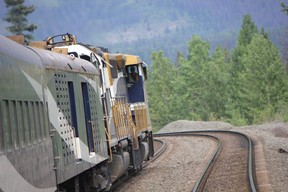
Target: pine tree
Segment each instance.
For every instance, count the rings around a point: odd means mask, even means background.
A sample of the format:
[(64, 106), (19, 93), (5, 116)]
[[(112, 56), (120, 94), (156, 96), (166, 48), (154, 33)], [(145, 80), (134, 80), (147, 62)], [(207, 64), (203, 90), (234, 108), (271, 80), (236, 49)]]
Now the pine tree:
[[(4, 20), (12, 24), (12, 25), (7, 27), (6, 29), (12, 33), (16, 35), (17, 35), (23, 34), (24, 31), (33, 32), (36, 28), (37, 30), (37, 26), (33, 24), (28, 24), (27, 18), (26, 18), (30, 13), (34, 12), (35, 8), (34, 6), (25, 6), (24, 4), (24, 0), (5, 0), (6, 8), (8, 8), (8, 11)], [(26, 39), (31, 39), (34, 37), (30, 34), (24, 34), (24, 35)]]
[(229, 89), (228, 85), (230, 78), (230, 71), (231, 65), (230, 54), (227, 50), (220, 48), (222, 47), (217, 47), (213, 53), (209, 63), (208, 72), (207, 70), (206, 75), (208, 80), (207, 85), (207, 89), (205, 93), (205, 102), (209, 104), (209, 111), (210, 115), (209, 119), (212, 120), (219, 120), (225, 117), (226, 105), (229, 96), (228, 94)]
[(283, 12), (288, 15), (288, 5), (287, 7), (286, 3), (283, 2), (281, 3), (282, 11)]
[(149, 75), (147, 87), (149, 98), (149, 105), (151, 120), (155, 128), (161, 128), (165, 125), (173, 120), (172, 117), (176, 110), (171, 110), (171, 94), (173, 90), (171, 82), (175, 76), (175, 71), (173, 63), (166, 57), (164, 55), (162, 51), (158, 52), (154, 52), (152, 55), (152, 61), (151, 70), (148, 75)]
[(238, 39), (238, 47), (241, 46), (246, 46), (251, 42), (254, 35), (259, 33), (256, 25), (254, 23), (250, 15), (245, 15), (243, 19), (243, 21), (242, 25)]
[(242, 106), (245, 116), (249, 123), (260, 123), (265, 118), (271, 118), (277, 111), (277, 107), (280, 101), (287, 101), (287, 81), (282, 62), (277, 49), (264, 35), (260, 34), (259, 36), (255, 36), (251, 42), (247, 47), (247, 51), (243, 57), (241, 58), (245, 69), (241, 75), (240, 81), (240, 85), (243, 87)]
[(233, 51), (232, 57), (233, 63), (231, 70), (231, 78), (229, 84), (230, 95), (226, 105), (227, 109), (226, 114), (231, 121), (233, 123), (237, 125), (241, 124), (245, 124), (247, 123), (244, 116), (245, 112), (242, 105), (243, 104), (242, 100), (243, 94), (246, 92), (240, 84), (241, 73), (245, 70), (242, 60), (243, 55), (247, 52), (247, 47), (250, 43), (252, 41), (253, 37), (258, 35), (258, 31), (257, 27), (254, 23), (250, 15), (245, 15), (243, 18), (241, 29), (238, 37), (237, 46)]
[(261, 35), (271, 43), (269, 38), (268, 31), (267, 33), (263, 27), (262, 27), (260, 32), (260, 36)]
[(253, 36), (258, 34), (258, 30), (256, 25), (254, 23), (250, 15), (245, 15), (243, 18), (241, 29), (238, 37), (237, 46), (233, 53), (233, 60), (237, 68), (235, 69), (237, 70), (241, 69), (241, 63), (239, 62), (240, 58), (244, 53), (245, 52), (245, 48), (251, 41), (253, 37)]
[(188, 47), (188, 55), (187, 59), (183, 59), (181, 60), (177, 75), (174, 82), (176, 91), (174, 92), (178, 94), (178, 105), (181, 116), (185, 119), (194, 120), (207, 120), (209, 117), (208, 105), (204, 101), (203, 97), (207, 87), (207, 78), (206, 73), (208, 69), (209, 54), (210, 46), (208, 42), (204, 42), (200, 37), (194, 35), (189, 42)]

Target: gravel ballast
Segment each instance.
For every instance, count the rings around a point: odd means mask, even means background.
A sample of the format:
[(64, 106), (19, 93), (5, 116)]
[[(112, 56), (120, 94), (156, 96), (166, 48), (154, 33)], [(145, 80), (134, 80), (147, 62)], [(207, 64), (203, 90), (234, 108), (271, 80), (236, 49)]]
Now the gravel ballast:
[(216, 141), (205, 138), (197, 137), (167, 137), (163, 138), (157, 138), (167, 142), (167, 148), (165, 152), (157, 159), (142, 170), (134, 177), (133, 177), (127, 182), (121, 186), (116, 191), (130, 192), (141, 191), (139, 192), (156, 191), (191, 191), (199, 175), (203, 169), (203, 160), (208, 160), (211, 156), (210, 150), (215, 148), (212, 146), (215, 145), (216, 147)]
[(288, 127), (288, 123), (268, 123), (260, 125), (247, 126), (241, 127), (234, 127), (231, 124), (223, 122), (210, 122), (192, 121), (180, 120), (169, 124), (162, 128), (159, 132), (168, 132), (196, 130), (228, 130), (240, 132), (249, 135), (257, 137), (260, 141), (262, 145), (264, 152), (264, 156), (266, 163), (266, 167), (271, 185), (274, 192), (284, 192), (288, 191)]
[[(186, 177), (190, 177), (194, 180), (196, 180), (195, 176), (205, 162), (205, 158), (208, 158), (211, 151), (214, 145), (212, 141), (207, 142), (207, 139), (195, 138), (192, 143), (187, 142), (179, 149), (180, 145), (178, 142), (184, 143), (185, 140), (175, 140), (175, 138), (171, 138), (172, 144), (168, 148), (168, 152), (165, 153), (154, 162), (142, 170), (138, 175), (122, 186), (116, 191), (192, 191), (187, 189), (191, 186), (191, 182), (187, 181), (181, 183), (182, 178)], [(269, 123), (261, 125), (257, 125), (241, 127), (235, 127), (229, 123), (221, 122), (212, 122), (190, 121), (182, 120), (180, 121), (172, 122), (161, 129), (158, 133), (173, 132), (196, 130), (228, 130), (240, 132), (257, 139), (261, 144), (261, 148), (263, 148), (263, 152), (265, 168), (269, 178), (271, 189), (265, 191), (283, 192), (288, 191), (288, 123)], [(187, 170), (195, 174), (187, 175), (186, 169)]]

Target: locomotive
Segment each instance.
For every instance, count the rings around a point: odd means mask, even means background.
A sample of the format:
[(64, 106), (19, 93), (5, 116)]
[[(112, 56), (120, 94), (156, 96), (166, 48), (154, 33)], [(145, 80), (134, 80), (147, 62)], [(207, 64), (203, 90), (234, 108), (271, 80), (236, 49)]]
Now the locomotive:
[(109, 53), (107, 49), (95, 47), (85, 44), (77, 43), (75, 37), (69, 33), (48, 38), (44, 41), (32, 42), (27, 46), (17, 43), (3, 36), (0, 36), (0, 191), (76, 191), (94, 191), (109, 190), (113, 182), (125, 174), (141, 170), (143, 162), (148, 160), (154, 155), (152, 129), (148, 109), (148, 102), (145, 84), (147, 77), (146, 64), (136, 55)]

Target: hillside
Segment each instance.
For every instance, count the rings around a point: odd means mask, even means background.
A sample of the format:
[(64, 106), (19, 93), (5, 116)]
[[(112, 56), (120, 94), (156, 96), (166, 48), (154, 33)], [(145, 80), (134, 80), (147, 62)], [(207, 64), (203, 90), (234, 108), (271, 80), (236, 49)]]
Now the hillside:
[[(66, 1), (54, 0), (48, 1), (30, 0), (26, 0), (27, 6), (32, 4), (36, 6), (36, 11), (28, 17), (29, 21), (38, 25), (38, 28), (34, 34), (35, 39), (43, 39), (49, 36), (68, 32), (76, 35), (79, 41), (101, 46), (108, 47), (111, 51), (128, 52), (138, 54), (146, 60), (150, 60), (151, 51), (162, 50), (173, 59), (178, 51), (185, 53), (187, 42), (193, 34), (197, 34), (210, 42), (212, 49), (219, 45), (229, 49), (235, 46), (237, 37), (241, 24), (243, 15), (248, 13), (251, 14), (255, 23), (259, 28), (264, 27), (269, 34), (273, 42), (284, 52), (285, 46), (288, 42), (285, 37), (287, 32), (287, 16), (281, 12), (281, 8), (280, 4), (282, 0), (257, 0), (253, 1), (245, 0), (242, 1), (216, 0), (203, 1), (199, 0), (188, 1), (190, 0), (176, 1), (170, 0), (156, 1), (148, 0), (144, 1), (136, 0), (129, 0), (119, 1), (113, 0), (105, 1), (101, 0), (97, 1), (78, 1), (74, 0)], [(1, 0), (0, 5), (0, 18), (4, 17), (6, 10), (3, 2)], [(0, 34), (9, 35), (5, 30), (6, 23), (0, 22)]]

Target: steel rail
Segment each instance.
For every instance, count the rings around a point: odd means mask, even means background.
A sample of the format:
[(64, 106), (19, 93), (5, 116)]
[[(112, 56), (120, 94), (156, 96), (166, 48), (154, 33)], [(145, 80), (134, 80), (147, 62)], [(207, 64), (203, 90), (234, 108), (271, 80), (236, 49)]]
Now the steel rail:
[(147, 166), (147, 165), (155, 160), (165, 151), (167, 147), (166, 142), (163, 141), (158, 139), (153, 139), (155, 143), (155, 141), (162, 143), (162, 145), (159, 149), (159, 150), (155, 152), (152, 158), (147, 161), (143, 162), (142, 167), (143, 168)]
[(160, 137), (175, 136), (173, 137), (182, 136), (188, 136), (205, 137), (209, 137), (217, 141), (217, 147), (212, 156), (206, 165), (197, 181), (196, 182), (193, 188), (192, 192), (194, 192), (203, 191), (205, 184), (214, 165), (217, 158), (221, 151), (222, 147), (222, 142), (217, 137), (209, 135), (196, 133), (186, 132), (174, 132), (170, 133), (162, 133), (154, 134), (154, 137)]
[[(254, 165), (254, 152), (253, 154), (254, 148), (253, 143), (251, 139), (246, 135), (242, 133), (233, 131), (219, 130), (199, 130), (195, 131), (183, 131), (179, 132), (163, 133), (157, 133), (153, 135), (154, 137), (173, 136), (185, 136), (190, 135), (209, 136), (204, 134), (213, 133), (219, 133), (234, 134), (239, 135), (243, 137), (247, 140), (248, 144), (248, 166), (247, 170), (248, 174), (248, 179), (250, 186), (250, 191), (253, 192), (257, 192), (257, 186), (256, 184), (254, 170), (255, 170)], [(217, 149), (207, 165), (205, 171), (204, 170), (194, 186), (193, 191), (192, 189), (193, 192), (200, 191), (202, 190), (202, 186), (206, 181), (205, 177), (209, 171), (207, 170), (211, 169), (212, 163), (215, 159), (217, 155), (219, 152)], [(218, 147), (219, 149), (219, 145), (218, 143)]]
[[(155, 141), (162, 143), (162, 145), (159, 149), (159, 150), (155, 152), (152, 158), (148, 160), (143, 162), (142, 164), (142, 168), (144, 168), (159, 157), (166, 149), (167, 147), (166, 142), (163, 141), (158, 139), (152, 139)], [(109, 190), (110, 191), (112, 191), (120, 186), (126, 181), (130, 179), (130, 178), (134, 176), (138, 173), (137, 171), (133, 171), (128, 174), (126, 174), (122, 176), (114, 182)]]

